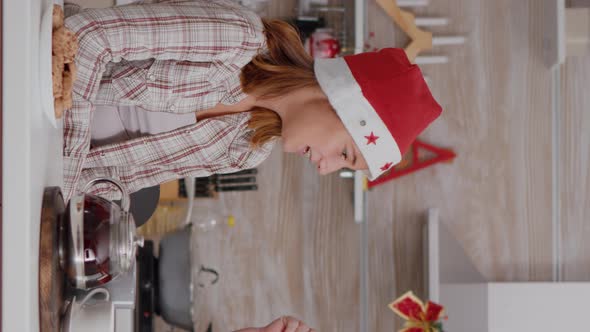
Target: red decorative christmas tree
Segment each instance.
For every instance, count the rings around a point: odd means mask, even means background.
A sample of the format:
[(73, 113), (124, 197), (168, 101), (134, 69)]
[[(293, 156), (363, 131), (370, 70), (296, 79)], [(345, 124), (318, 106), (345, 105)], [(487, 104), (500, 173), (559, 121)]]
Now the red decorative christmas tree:
[[(417, 139), (411, 146), (408, 152), (404, 156), (401, 162), (386, 173), (374, 181), (368, 181), (368, 187), (370, 188), (374, 187), (394, 179), (408, 174), (441, 162), (450, 162), (457, 156), (452, 150), (440, 148), (423, 142)], [(372, 138), (366, 137), (369, 141)]]

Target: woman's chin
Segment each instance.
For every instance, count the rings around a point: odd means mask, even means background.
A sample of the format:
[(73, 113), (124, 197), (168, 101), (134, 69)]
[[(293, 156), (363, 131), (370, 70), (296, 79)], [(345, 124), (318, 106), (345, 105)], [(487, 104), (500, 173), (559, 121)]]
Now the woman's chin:
[(281, 138), (281, 143), (283, 151), (287, 153), (296, 153), (298, 152), (298, 148), (292, 144), (291, 144), (289, 140), (284, 138)]

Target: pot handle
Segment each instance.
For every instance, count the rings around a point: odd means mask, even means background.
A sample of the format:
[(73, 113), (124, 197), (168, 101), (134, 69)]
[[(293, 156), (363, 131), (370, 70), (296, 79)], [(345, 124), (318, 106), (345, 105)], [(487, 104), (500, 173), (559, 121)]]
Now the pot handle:
[(129, 211), (130, 201), (129, 193), (125, 188), (122, 183), (117, 180), (110, 178), (97, 178), (92, 180), (86, 184), (82, 191), (85, 193), (93, 186), (98, 183), (103, 182), (108, 182), (112, 184), (118, 188), (122, 192), (121, 202), (121, 206), (123, 210), (127, 212)]
[(104, 294), (104, 298), (103, 301), (109, 301), (110, 299), (110, 295), (109, 291), (105, 288), (95, 288), (87, 293), (84, 297), (80, 302), (78, 302), (74, 299), (71, 304), (72, 308), (71, 310), (73, 315), (77, 314), (78, 310), (86, 306), (86, 302), (92, 298), (96, 295), (100, 293)]

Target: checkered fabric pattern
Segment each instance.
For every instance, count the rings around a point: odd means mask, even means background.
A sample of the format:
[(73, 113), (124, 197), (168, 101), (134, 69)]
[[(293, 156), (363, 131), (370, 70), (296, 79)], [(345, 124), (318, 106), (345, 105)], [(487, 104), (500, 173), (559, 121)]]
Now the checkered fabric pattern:
[[(135, 105), (149, 111), (163, 111), (175, 113), (186, 113), (209, 109), (219, 103), (234, 104), (245, 98), (240, 86), (240, 69), (266, 47), (262, 22), (254, 13), (229, 0), (210, 0), (206, 1), (173, 2), (122, 6), (102, 9), (85, 9), (67, 18), (65, 24), (78, 37), (79, 49), (76, 60), (78, 71), (73, 93), (73, 108), (64, 113), (64, 194), (67, 200), (90, 179), (100, 176), (108, 176), (119, 180), (132, 192), (170, 180), (188, 176), (196, 177), (207, 176), (213, 173), (229, 173), (255, 167), (269, 155), (273, 143), (254, 150), (249, 146), (250, 131), (247, 127), (249, 115), (244, 113), (212, 118), (169, 132), (96, 148), (90, 148), (90, 124), (95, 105)], [(118, 198), (118, 192), (105, 185), (95, 187), (92, 192), (113, 199)]]

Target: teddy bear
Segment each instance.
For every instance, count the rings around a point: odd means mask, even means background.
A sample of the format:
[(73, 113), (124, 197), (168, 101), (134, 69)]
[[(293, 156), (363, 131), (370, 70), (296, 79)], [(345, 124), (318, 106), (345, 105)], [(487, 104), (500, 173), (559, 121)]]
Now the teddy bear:
[(73, 85), (76, 75), (76, 67), (74, 61), (78, 47), (77, 39), (73, 32), (67, 29), (64, 25), (64, 13), (60, 5), (54, 5), (53, 10), (52, 31), (52, 74), (55, 118), (61, 118), (63, 111), (72, 108), (72, 95)]

